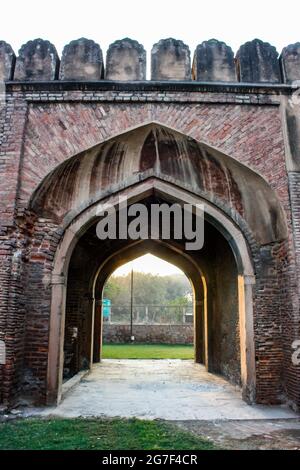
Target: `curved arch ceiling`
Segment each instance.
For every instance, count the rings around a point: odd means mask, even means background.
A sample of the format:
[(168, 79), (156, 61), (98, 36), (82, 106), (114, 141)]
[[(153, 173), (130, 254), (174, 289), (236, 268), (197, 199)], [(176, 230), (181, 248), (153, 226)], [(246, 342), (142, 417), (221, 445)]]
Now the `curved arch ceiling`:
[(174, 183), (219, 205), (226, 207), (228, 211), (239, 213), (245, 220), (259, 242), (263, 244), (286, 238), (286, 226), (284, 214), (276, 194), (263, 178), (254, 171), (230, 157), (185, 135), (164, 126), (154, 123), (142, 126), (113, 138), (71, 158), (61, 164), (45, 178), (32, 197), (31, 207), (38, 215), (50, 217), (61, 222), (70, 212), (79, 210), (117, 190), (154, 176)]

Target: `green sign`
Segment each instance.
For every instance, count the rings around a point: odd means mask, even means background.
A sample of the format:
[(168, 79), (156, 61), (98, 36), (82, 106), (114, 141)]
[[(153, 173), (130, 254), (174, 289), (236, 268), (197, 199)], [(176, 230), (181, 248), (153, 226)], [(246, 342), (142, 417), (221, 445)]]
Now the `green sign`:
[(103, 316), (104, 318), (108, 318), (110, 316), (111, 308), (111, 300), (109, 299), (103, 299), (102, 302), (102, 310)]

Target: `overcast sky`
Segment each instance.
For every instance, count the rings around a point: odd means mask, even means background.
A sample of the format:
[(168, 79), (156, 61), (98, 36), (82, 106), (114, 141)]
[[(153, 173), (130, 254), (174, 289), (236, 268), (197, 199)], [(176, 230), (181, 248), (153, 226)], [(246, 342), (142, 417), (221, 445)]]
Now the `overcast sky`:
[(119, 268), (114, 272), (114, 275), (126, 275), (133, 268), (135, 272), (137, 271), (147, 273), (151, 272), (153, 274), (165, 275), (174, 274), (182, 274), (182, 271), (175, 266), (151, 254), (147, 254), (140, 257), (131, 262), (125, 264)]
[(1, 2), (1, 27), (0, 38), (10, 43), (16, 52), (25, 41), (39, 37), (50, 40), (56, 47), (60, 55), (64, 45), (70, 41), (83, 36), (94, 40), (100, 44), (104, 53), (111, 42), (124, 37), (135, 39), (142, 43), (149, 54), (152, 44), (163, 38), (172, 37), (182, 40), (190, 46), (192, 53), (198, 43), (213, 37), (224, 41), (236, 51), (240, 44), (258, 37), (275, 45), (279, 51), (288, 44), (300, 41), (300, 0), (286, 0), (282, 2), (274, 0), (252, 0), (247, 2), (228, 0), (150, 0), (146, 1), (140, 0), (70, 0), (48, 0), (47, 2), (39, 0), (15, 0), (11, 2)]

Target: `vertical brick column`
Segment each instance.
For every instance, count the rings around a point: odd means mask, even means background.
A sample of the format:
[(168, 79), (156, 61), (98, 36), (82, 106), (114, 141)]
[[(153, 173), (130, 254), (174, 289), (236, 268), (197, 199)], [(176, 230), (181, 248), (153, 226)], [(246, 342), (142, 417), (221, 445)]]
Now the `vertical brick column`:
[(292, 218), (294, 242), (297, 279), (298, 281), (297, 285), (298, 289), (294, 293), (298, 300), (297, 304), (294, 307), (293, 315), (289, 322), (290, 326), (290, 331), (285, 332), (285, 336), (289, 337), (289, 344), (290, 366), (287, 371), (288, 376), (287, 378), (289, 386), (289, 397), (295, 404), (298, 409), (300, 409), (300, 366), (293, 363), (292, 359), (293, 349), (292, 345), (295, 340), (300, 340), (300, 312), (299, 308), (300, 290), (300, 172), (290, 172), (289, 175), (290, 200), (291, 204)]
[[(290, 254), (291, 262), (288, 269), (285, 274), (287, 279), (285, 290), (290, 295), (291, 305), (290, 310), (285, 302), (283, 309), (282, 332), (285, 339), (285, 352), (286, 356), (285, 373), (285, 378), (288, 397), (294, 407), (300, 409), (300, 365), (295, 364), (292, 359), (294, 350), (293, 349), (293, 342), (300, 339), (300, 105), (298, 95), (298, 90), (295, 94), (293, 89), (290, 96), (282, 98), (282, 111), (283, 129), (285, 137), (285, 143), (286, 165), (288, 172), (288, 180), (291, 216)], [(281, 64), (285, 81), (290, 82), (296, 79), (300, 79), (299, 58), (299, 48), (296, 43), (283, 50), (281, 57)]]
[(8, 93), (6, 105), (2, 112), (2, 123), (3, 133), (1, 137), (0, 152), (0, 282), (0, 340), (5, 342), (6, 356), (6, 363), (0, 366), (0, 397), (4, 403), (12, 400), (18, 390), (19, 384), (19, 375), (21, 371), (24, 320), (24, 313), (22, 309), (20, 300), (21, 294), (21, 276), (22, 256), (21, 243), (15, 223), (17, 203), (20, 168), (27, 111), (27, 104), (20, 93), (10, 97)]

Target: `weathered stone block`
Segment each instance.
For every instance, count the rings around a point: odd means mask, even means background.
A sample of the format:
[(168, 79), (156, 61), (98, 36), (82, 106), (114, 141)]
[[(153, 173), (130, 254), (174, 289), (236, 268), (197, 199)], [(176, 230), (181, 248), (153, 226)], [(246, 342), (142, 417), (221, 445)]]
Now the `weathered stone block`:
[(15, 63), (15, 56), (14, 52), (12, 48), (9, 44), (4, 41), (0, 41), (0, 81), (11, 80), (13, 76), (13, 72)]
[(110, 80), (146, 80), (146, 52), (143, 46), (136, 41), (126, 38), (125, 39), (119, 40), (110, 45), (107, 52), (106, 67), (106, 78)]
[(182, 41), (171, 38), (167, 39), (161, 40), (153, 46), (151, 53), (151, 76), (152, 80), (166, 80), (170, 79), (177, 80), (191, 80), (191, 68), (190, 51), (187, 45), (185, 45)]
[(14, 78), (16, 80), (42, 81), (53, 80), (57, 78), (59, 64), (59, 60), (57, 52), (53, 44), (48, 41), (40, 39), (36, 39), (28, 42), (22, 46), (19, 52), (19, 56), (17, 57)]
[(210, 39), (212, 40), (206, 41), (197, 46), (194, 56), (193, 63), (193, 79), (201, 81), (216, 81), (233, 82), (237, 80), (233, 50), (223, 42), (221, 42), (215, 39)]
[(262, 82), (277, 83), (281, 83), (281, 76), (278, 57), (278, 53), (275, 48), (270, 44), (257, 39), (253, 39), (255, 40), (248, 42), (241, 46), (237, 54), (237, 58), (239, 77), (241, 82), (247, 82), (258, 83)]
[(99, 80), (103, 78), (103, 55), (100, 46), (93, 41), (85, 38), (80, 38), (80, 39), (72, 41), (64, 47), (62, 55), (60, 70), (59, 76), (61, 80)]
[(296, 80), (300, 80), (300, 42), (293, 44), (289, 45), (283, 49), (280, 58), (280, 62), (282, 70), (283, 79), (285, 83), (291, 83)]

